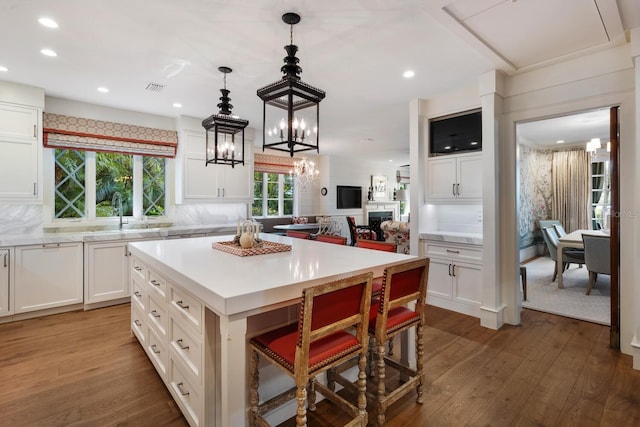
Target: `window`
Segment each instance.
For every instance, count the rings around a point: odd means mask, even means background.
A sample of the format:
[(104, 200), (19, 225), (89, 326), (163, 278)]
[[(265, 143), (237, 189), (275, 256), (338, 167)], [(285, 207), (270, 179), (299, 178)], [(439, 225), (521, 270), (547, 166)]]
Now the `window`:
[[(123, 216), (165, 216), (165, 159), (160, 157), (151, 157), (127, 154), (54, 149), (55, 163), (55, 193), (54, 197), (55, 211), (54, 218), (100, 218), (118, 216), (114, 202), (116, 192), (122, 196)], [(87, 200), (95, 200), (95, 204), (91, 207), (86, 206)], [(137, 193), (139, 202), (134, 202)]]
[(591, 173), (592, 195), (591, 213), (592, 229), (596, 230), (603, 228), (608, 228), (608, 224), (606, 216), (611, 211), (610, 188), (610, 172), (609, 161), (597, 161), (591, 163)]
[(294, 207), (294, 183), (292, 177), (286, 174), (254, 172), (254, 198), (252, 206), (252, 215), (257, 217), (280, 216), (286, 216), (293, 215)]

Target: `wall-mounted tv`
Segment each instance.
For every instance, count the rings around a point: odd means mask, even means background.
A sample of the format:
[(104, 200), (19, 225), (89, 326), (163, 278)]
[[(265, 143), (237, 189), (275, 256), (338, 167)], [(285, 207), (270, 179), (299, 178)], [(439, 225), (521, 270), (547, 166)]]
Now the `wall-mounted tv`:
[(362, 187), (356, 186), (345, 186), (337, 185), (337, 209), (358, 209), (362, 208)]
[(459, 152), (482, 150), (482, 117), (481, 110), (474, 110), (447, 117), (432, 119), (430, 122), (430, 128), (429, 148), (430, 156), (434, 156)]

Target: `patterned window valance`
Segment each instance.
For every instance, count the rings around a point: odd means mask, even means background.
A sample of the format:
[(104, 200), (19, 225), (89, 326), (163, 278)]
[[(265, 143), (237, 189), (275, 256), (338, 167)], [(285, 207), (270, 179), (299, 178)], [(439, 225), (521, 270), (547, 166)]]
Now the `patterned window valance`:
[(173, 131), (90, 119), (54, 114), (44, 112), (43, 117), (43, 127), (44, 135), (43, 142), (45, 147), (92, 151), (109, 152), (164, 157), (175, 157), (177, 149), (177, 132)]
[(269, 155), (260, 153), (256, 153), (254, 156), (254, 171), (257, 172), (276, 173), (281, 174), (288, 174), (294, 167), (294, 162), (302, 159), (285, 156)]

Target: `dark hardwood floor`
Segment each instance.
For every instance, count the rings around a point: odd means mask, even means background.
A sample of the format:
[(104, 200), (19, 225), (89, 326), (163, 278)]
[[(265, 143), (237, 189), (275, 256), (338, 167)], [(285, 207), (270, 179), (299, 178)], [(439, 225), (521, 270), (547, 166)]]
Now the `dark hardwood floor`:
[[(433, 307), (427, 307), (425, 404), (415, 404), (413, 395), (405, 397), (387, 410), (387, 426), (640, 426), (640, 372), (631, 368), (632, 359), (608, 348), (608, 327), (529, 310), (523, 312), (521, 326), (505, 326), (497, 332), (481, 327), (477, 319)], [(0, 325), (0, 426), (186, 426), (186, 422), (139, 345), (129, 332), (129, 305), (122, 305), (85, 312), (74, 312)], [(309, 425), (324, 426), (341, 425), (341, 419), (331, 405), (321, 402), (316, 413), (309, 414)], [(295, 425), (292, 419), (283, 425)]]

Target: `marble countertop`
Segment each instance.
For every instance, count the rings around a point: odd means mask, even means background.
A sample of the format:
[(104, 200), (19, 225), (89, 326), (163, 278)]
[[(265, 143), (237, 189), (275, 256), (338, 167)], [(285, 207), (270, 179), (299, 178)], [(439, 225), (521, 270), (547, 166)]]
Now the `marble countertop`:
[(108, 241), (164, 238), (174, 236), (186, 236), (191, 234), (212, 233), (233, 233), (236, 229), (236, 224), (221, 224), (219, 225), (199, 225), (166, 227), (146, 228), (118, 229), (91, 231), (65, 232), (48, 232), (28, 234), (4, 235), (0, 236), (0, 246), (13, 246), (39, 244), (48, 244), (76, 242), (104, 242)]
[(242, 257), (212, 248), (212, 242), (231, 240), (231, 235), (172, 240), (137, 241), (129, 244), (129, 251), (144, 263), (186, 289), (220, 315), (232, 315), (299, 299), (303, 288), (359, 273), (373, 271), (374, 275), (382, 273), (386, 265), (413, 259), (413, 256), (332, 244), (265, 233), (260, 233), (262, 239), (292, 246), (290, 251)]
[(448, 231), (431, 231), (419, 233), (419, 239), (437, 241), (452, 243), (461, 243), (479, 245), (483, 245), (482, 234), (471, 233), (467, 233)]

